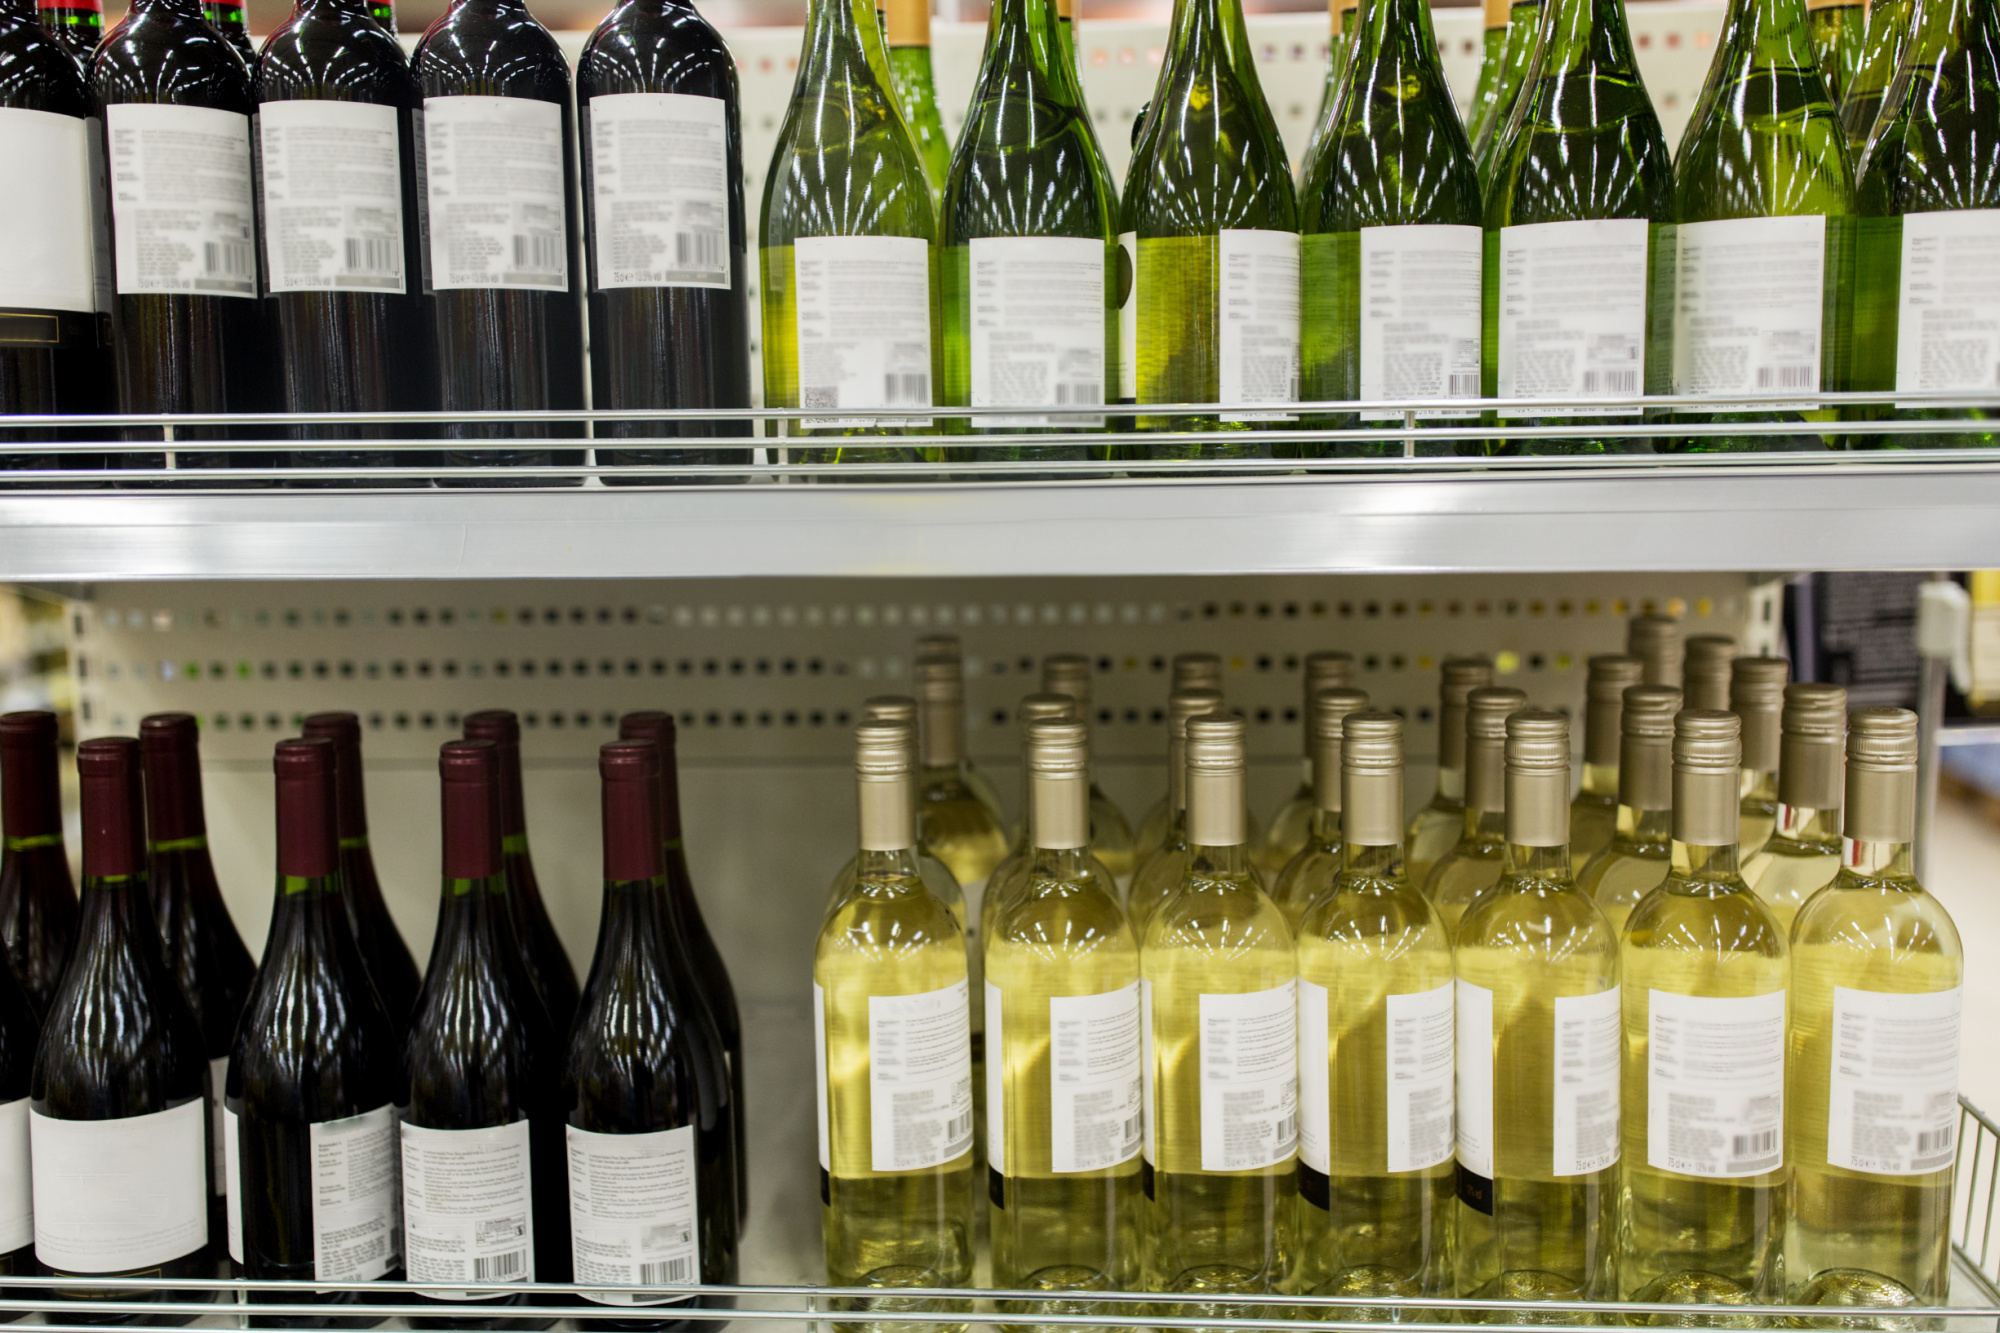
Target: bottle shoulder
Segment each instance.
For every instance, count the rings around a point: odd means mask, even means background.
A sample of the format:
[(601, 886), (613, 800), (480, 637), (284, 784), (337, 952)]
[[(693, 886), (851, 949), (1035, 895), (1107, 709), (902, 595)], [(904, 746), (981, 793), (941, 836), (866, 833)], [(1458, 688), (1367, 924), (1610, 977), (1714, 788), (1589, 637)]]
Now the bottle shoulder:
[(1609, 960), (1615, 969), (1618, 939), (1602, 909), (1570, 882), (1505, 876), (1471, 902), (1460, 919), (1454, 943), (1461, 956), (1468, 951), (1496, 952), (1551, 961), (1586, 956)]
[(1545, 72), (1521, 90), (1518, 123), (1500, 127), (1491, 163), (1486, 215), (1487, 229), (1555, 222), (1613, 220), (1672, 221), (1674, 201), (1675, 161), (1638, 70), (1608, 48), (1604, 34), (1594, 34), (1583, 57), (1565, 68)]
[(1130, 163), (1124, 197), (1138, 237), (1142, 240), (1209, 236), (1223, 230), (1298, 231), (1297, 197), (1290, 167), (1259, 85), (1236, 70), (1219, 40), (1175, 46), (1152, 99), (1156, 108), (1176, 107), (1176, 115), (1152, 114)]
[(598, 96), (637, 93), (685, 94), (720, 98), (729, 104), (732, 121), (738, 112), (738, 80), (735, 62), (724, 38), (692, 6), (673, 3), (657, 9), (629, 2), (613, 10), (593, 31), (576, 65), (577, 95), (580, 103)]
[(1807, 949), (1963, 960), (1963, 945), (1957, 926), (1943, 904), (1912, 880), (1865, 879), (1843, 868), (1833, 880), (1807, 899), (1794, 916), (1790, 942), (1794, 952)]
[(10, 15), (0, 21), (0, 108), (39, 111), (84, 119), (93, 114), (81, 64), (34, 19)]
[(1356, 70), (1313, 153), (1311, 171), (1300, 187), (1301, 228), (1307, 234), (1354, 231), (1369, 227), (1431, 225), (1482, 225), (1483, 207), (1476, 165), (1461, 121), (1434, 56), (1427, 62), (1407, 38), (1391, 43), (1370, 65)]
[(416, 105), (417, 85), (409, 61), (392, 35), (367, 18), (343, 12), (331, 17), (295, 14), (266, 39), (255, 68), (253, 87), (258, 103), (286, 100), (340, 100), (404, 107)]
[(1358, 961), (1362, 958), (1391, 959), (1415, 953), (1441, 950), (1449, 955), (1450, 937), (1440, 912), (1419, 890), (1400, 880), (1341, 875), (1307, 913), (1297, 932), (1303, 969), (1306, 956), (1324, 947)]
[(456, 96), (508, 97), (558, 102), (568, 114), (571, 89), (568, 65), (552, 35), (522, 8), (465, 5), (448, 10), (423, 36), (411, 61), (425, 98)]
[(858, 955), (886, 960), (955, 946), (963, 954), (964, 927), (948, 906), (918, 880), (867, 876), (857, 880), (846, 896), (829, 911), (820, 932), (815, 955), (821, 959)]
[(100, 43), (91, 61), (91, 91), (100, 104), (153, 103), (207, 108), (249, 115), (254, 109), (249, 68), (240, 52), (206, 23), (169, 10), (148, 10), (127, 15)]
[(1629, 954), (1670, 953), (1716, 959), (1757, 956), (1781, 961), (1787, 953), (1785, 934), (1771, 908), (1736, 875), (1723, 880), (1696, 881), (1676, 872), (1670, 874), (1634, 907), (1625, 923), (1624, 946)]
[(1293, 934), (1281, 909), (1262, 888), (1254, 870), (1239, 875), (1215, 876), (1190, 871), (1154, 913), (1147, 925), (1142, 951), (1148, 956), (1182, 950), (1211, 955), (1281, 950), (1290, 955), (1294, 947)]

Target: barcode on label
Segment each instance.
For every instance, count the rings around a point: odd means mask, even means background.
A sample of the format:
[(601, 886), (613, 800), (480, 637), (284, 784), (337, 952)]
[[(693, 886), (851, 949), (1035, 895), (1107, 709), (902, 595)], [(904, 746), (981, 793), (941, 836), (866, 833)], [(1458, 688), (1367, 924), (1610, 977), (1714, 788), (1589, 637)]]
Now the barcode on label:
[(1122, 1142), (1128, 1150), (1130, 1146), (1138, 1141), (1141, 1135), (1143, 1120), (1142, 1114), (1134, 1114), (1122, 1123)]
[(1629, 369), (1586, 369), (1583, 374), (1582, 393), (1592, 393), (1636, 394), (1639, 388), (1639, 370)]
[(724, 259), (724, 239), (721, 233), (713, 231), (675, 232), (674, 240), (677, 269), (720, 270)]
[(396, 243), (387, 238), (360, 238), (350, 237), (345, 239), (345, 268), (348, 273), (389, 274), (395, 272), (398, 256)]
[(513, 267), (517, 272), (537, 274), (553, 274), (562, 268), (562, 238), (551, 234), (532, 234), (516, 234), (513, 238)]
[(1811, 389), (1816, 387), (1817, 368), (1810, 365), (1792, 365), (1788, 366), (1761, 366), (1757, 368), (1756, 385), (1758, 389)]
[(639, 1266), (639, 1280), (642, 1285), (688, 1284), (695, 1280), (693, 1256), (684, 1255), (660, 1261), (642, 1262)]
[(1480, 374), (1476, 371), (1468, 372), (1452, 372), (1447, 374), (1446, 397), (1478, 397), (1480, 389)]
[(963, 1141), (969, 1141), (971, 1135), (972, 1113), (969, 1111), (947, 1122), (944, 1136), (947, 1143), (955, 1147)]
[(1077, 383), (1058, 381), (1054, 385), (1054, 403), (1058, 405), (1079, 404), (1095, 405), (1103, 402), (1103, 392), (1101, 382)]
[(525, 1273), (526, 1251), (514, 1251), (493, 1256), (477, 1257), (473, 1258), (473, 1280), (478, 1281), (502, 1280), (516, 1278)]
[(1293, 1142), (1296, 1138), (1297, 1130), (1297, 1114), (1293, 1113), (1278, 1121), (1275, 1128), (1275, 1139), (1278, 1144), (1282, 1145)]
[(254, 270), (254, 256), (249, 241), (223, 240), (204, 242), (204, 256), (205, 268), (208, 275), (235, 278), (249, 278)]
[(1735, 1173), (1768, 1164), (1775, 1166), (1780, 1159), (1780, 1129), (1774, 1127), (1750, 1134), (1732, 1136), (1729, 1169)]
[(1912, 1166), (1920, 1171), (1938, 1169), (1951, 1164), (1955, 1156), (1955, 1125), (1948, 1125), (1936, 1130), (1919, 1132), (1916, 1136)]
[(907, 405), (925, 406), (929, 401), (929, 381), (927, 373), (900, 373), (890, 372), (884, 376), (884, 390), (885, 406)]

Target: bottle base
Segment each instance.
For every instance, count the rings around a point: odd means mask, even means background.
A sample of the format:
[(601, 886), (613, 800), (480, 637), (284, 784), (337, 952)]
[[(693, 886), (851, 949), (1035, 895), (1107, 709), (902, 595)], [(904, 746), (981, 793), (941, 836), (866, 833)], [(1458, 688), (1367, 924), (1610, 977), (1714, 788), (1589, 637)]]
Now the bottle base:
[[(1821, 1271), (1787, 1297), (1790, 1304), (1873, 1309), (1892, 1309), (1919, 1304), (1916, 1295), (1895, 1279), (1870, 1270), (1855, 1268), (1836, 1268)], [(1917, 1315), (1899, 1317), (1830, 1315), (1823, 1317), (1795, 1317), (1794, 1328), (1877, 1330), (1881, 1333), (1926, 1333), (1944, 1328), (1943, 1321), (1934, 1317)]]

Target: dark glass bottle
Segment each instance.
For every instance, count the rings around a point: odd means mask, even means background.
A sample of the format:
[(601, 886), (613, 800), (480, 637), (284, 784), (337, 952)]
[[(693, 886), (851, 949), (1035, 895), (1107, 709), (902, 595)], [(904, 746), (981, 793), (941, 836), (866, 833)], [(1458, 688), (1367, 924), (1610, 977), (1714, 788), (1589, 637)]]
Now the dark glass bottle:
[(58, 718), (50, 711), (22, 711), (0, 715), (0, 848), (0, 939), (4, 939), (10, 968), (39, 1015), (46, 1015), (62, 975), (77, 930), (78, 904), (64, 844), (58, 766)]
[[(421, 281), (414, 112), (420, 101), (409, 62), (393, 35), (372, 18), (367, 0), (297, 0), (290, 18), (266, 40), (255, 76), (264, 218), (262, 266), (274, 322), (285, 410), (294, 412), (421, 411), (437, 406)], [(421, 461), (409, 455), (347, 450), (306, 450), (294, 457), (307, 466), (359, 466)], [(378, 438), (409, 434), (402, 426), (294, 427), (295, 439)], [(337, 173), (318, 166), (319, 141), (336, 132), (353, 164)]]
[(87, 66), (104, 33), (102, 0), (40, 0), (37, 7), (40, 22), (55, 38), (60, 46), (74, 56), (81, 65)]
[[(200, 1026), (162, 956), (147, 887), (140, 744), (129, 736), (87, 740), (78, 749), (83, 831), (83, 889), (77, 941), (45, 1022), (33, 1069), (31, 1115), (38, 1265), (51, 1275), (205, 1278), (213, 1272), (208, 1232), (208, 1068)], [(76, 1301), (162, 1299), (158, 1291), (97, 1287), (64, 1293)], [(192, 1316), (69, 1315), (80, 1322), (187, 1323)], [(150, 1208), (133, 1210), (126, 1201), (148, 1195)]]
[(411, 954), (385, 902), (370, 850), (359, 717), (349, 712), (309, 714), (303, 725), (304, 736), (326, 738), (336, 746), (339, 835), (343, 897), (352, 929), (372, 981), (401, 1043), (422, 981)]
[(687, 862), (679, 805), (677, 759), (677, 729), (672, 715), (659, 711), (640, 711), (620, 717), (620, 739), (652, 741), (660, 759), (660, 827), (664, 848), (669, 937), (675, 946), (682, 975), (688, 979), (688, 992), (707, 1015), (719, 1039), (729, 1081), (739, 1221), (748, 1215), (748, 1151), (744, 1088), (744, 1056), (741, 1018), (728, 970), (700, 911)]
[[(583, 156), (593, 404), (600, 409), (746, 407), (751, 403), (746, 294), (747, 270), (739, 98), (735, 62), (720, 36), (687, 0), (624, 0), (598, 25), (578, 61), (577, 82)], [(751, 436), (749, 421), (635, 421), (598, 424), (597, 439), (672, 436)], [(722, 449), (634, 450), (598, 448), (597, 460), (609, 465), (748, 463), (748, 451)], [(645, 169), (669, 142), (674, 173)], [(671, 222), (631, 221), (666, 216)]]
[(567, 1034), (577, 1006), (578, 988), (574, 968), (546, 911), (528, 846), (522, 790), (519, 719), (508, 710), (483, 710), (463, 718), (466, 738), (490, 740), (497, 747), (500, 768), (502, 837), (507, 880), (507, 896), (514, 929), (528, 972), (559, 1036)]
[(148, 884), (164, 960), (197, 1018), (210, 1067), (211, 1191), (209, 1226), (211, 1237), (222, 1234), (226, 1191), (221, 1133), (221, 1100), (232, 1040), (256, 969), (221, 896), (206, 837), (196, 719), (188, 713), (151, 714), (141, 722), (148, 832)]
[[(29, 998), (7, 966), (0, 966), (0, 1277), (35, 1274), (29, 1114), (32, 1072), (41, 1023)], [(31, 1292), (2, 1288), (8, 1297), (32, 1299)], [(0, 1317), (17, 1320), (19, 1314)]]
[[(601, 747), (604, 894), (597, 948), (565, 1059), (563, 1103), (567, 1126), (571, 1236), (575, 1280), (594, 1285), (733, 1284), (736, 1278), (738, 1226), (730, 1091), (716, 1055), (717, 1038), (704, 1010), (690, 997), (667, 891), (667, 865), (659, 822), (660, 751), (649, 741), (624, 740)], [(586, 1298), (608, 1306), (660, 1307), (691, 1304), (652, 1293), (621, 1292)], [(588, 1319), (589, 1325), (631, 1330), (695, 1329), (699, 1321)]]
[[(514, 936), (501, 843), (502, 753), (490, 740), (458, 740), (441, 748), (443, 855), (442, 899), (430, 960), (407, 1046), (405, 1064), (409, 1093), (401, 1133), (407, 1270), (410, 1281), (477, 1285), (476, 1298), (494, 1304), (521, 1304), (532, 1298), (526, 1289), (501, 1296), (495, 1285), (567, 1281), (567, 1231), (560, 1042), (537, 995)], [(449, 1189), (434, 1199), (432, 1183), (456, 1182), (472, 1170), (491, 1181), (476, 1199), (460, 1203)], [(523, 1326), (499, 1317), (445, 1316), (433, 1322), (448, 1327)]]
[[(424, 35), (412, 62), (424, 97), (425, 139), (420, 158), (426, 172), (428, 245), (424, 273), (432, 308), (441, 407), (447, 412), (582, 408), (583, 402), (580, 264), (575, 242), (571, 96), (567, 65), (553, 37), (530, 14), (521, 0), (458, 0)], [(493, 198), (454, 198), (457, 172), (492, 174), (502, 161), (512, 179), (540, 181), (541, 187), (507, 197), (505, 224), (480, 220), (496, 212)], [(544, 465), (577, 461), (575, 452), (460, 449), (447, 452), (448, 463), (466, 466)], [(446, 426), (453, 440), (580, 437), (581, 424)], [(561, 197), (555, 197), (554, 174), (559, 162)]]
[[(278, 876), (270, 930), (229, 1063), (227, 1105), (237, 1151), (230, 1247), (250, 1279), (353, 1282), (402, 1278), (396, 1108), (404, 1099), (399, 1038), (369, 979), (345, 906), (337, 835), (336, 746), (324, 737), (280, 741), (274, 755)], [(360, 1327), (372, 1322), (310, 1316), (252, 1316), (258, 1326)], [(292, 1290), (267, 1300), (352, 1305), (368, 1299), (353, 1290), (310, 1295)]]
[(256, 48), (248, 33), (245, 7), (241, 0), (202, 0), (202, 12), (208, 23), (242, 54), (246, 62), (254, 69), (257, 56)]

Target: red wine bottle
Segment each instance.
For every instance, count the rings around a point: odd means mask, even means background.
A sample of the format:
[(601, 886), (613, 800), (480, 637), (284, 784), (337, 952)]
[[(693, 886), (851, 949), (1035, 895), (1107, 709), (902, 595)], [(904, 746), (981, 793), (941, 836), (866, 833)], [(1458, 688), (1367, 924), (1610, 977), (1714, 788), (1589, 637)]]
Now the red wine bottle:
[[(724, 41), (688, 0), (622, 0), (591, 34), (577, 65), (577, 90), (584, 161), (584, 210), (589, 268), (590, 352), (594, 406), (615, 409), (745, 407), (751, 404), (741, 129), (736, 65)], [(599, 424), (596, 437), (750, 436), (749, 421), (634, 421)], [(717, 449), (653, 450), (606, 449), (599, 444), (597, 460), (609, 465), (748, 463), (748, 451)]]
[(205, 20), (236, 49), (254, 70), (258, 52), (248, 33), (245, 7), (241, 0), (202, 0), (202, 9)]
[(307, 716), (302, 730), (306, 737), (325, 737), (336, 749), (340, 860), (346, 910), (370, 977), (396, 1031), (399, 1050), (420, 985), (420, 976), (406, 943), (386, 905), (373, 860), (369, 841), (359, 719), (351, 712), (329, 712)]
[(221, 896), (206, 837), (196, 719), (187, 713), (165, 713), (142, 718), (140, 731), (149, 837), (147, 879), (164, 960), (197, 1018), (210, 1068), (211, 1186), (209, 1227), (211, 1236), (221, 1236), (225, 1218), (226, 1182), (221, 1138), (223, 1084), (232, 1041), (256, 969)]
[(467, 738), (493, 741), (499, 754), (503, 842), (509, 903), (515, 932), (531, 978), (549, 1013), (555, 1032), (566, 1037), (577, 1007), (578, 989), (574, 969), (547, 913), (529, 851), (523, 803), (518, 716), (507, 710), (487, 710), (466, 715), (463, 726)]
[[(457, 0), (425, 34), (412, 61), (424, 99), (422, 163), (427, 194), (426, 290), (431, 296), (441, 406), (447, 412), (513, 409), (579, 409), (583, 404), (580, 272), (575, 242), (571, 93), (567, 64), (555, 40), (519, 0)], [(578, 452), (478, 450), (449, 450), (447, 462), (470, 466), (543, 465), (580, 459)], [(581, 424), (552, 425), (449, 426), (445, 433), (453, 439), (578, 437)]]
[(38, 6), (40, 22), (79, 63), (86, 66), (104, 34), (102, 0), (40, 0)]
[[(232, 1256), (249, 1278), (359, 1282), (402, 1277), (397, 1107), (404, 1100), (402, 1058), (396, 1031), (370, 980), (350, 924), (340, 866), (336, 789), (337, 747), (324, 737), (281, 741), (275, 751), (277, 850), (276, 891), (270, 930), (229, 1063), (227, 1109), (235, 1147), (229, 1237)], [(252, 1316), (258, 1326), (359, 1328), (369, 1321), (307, 1316)], [(314, 1295), (288, 1291), (266, 1300), (356, 1305), (363, 1295), (350, 1291)]]
[[(32, 1071), (41, 1025), (31, 1001), (8, 967), (0, 966), (0, 1277), (36, 1274), (29, 1138)], [(0, 1288), (10, 1298), (34, 1298), (28, 1291)]]
[[(659, 751), (649, 741), (618, 741), (601, 747), (604, 898), (596, 950), (566, 1055), (563, 1087), (574, 1281), (588, 1285), (652, 1287), (686, 1284), (734, 1284), (737, 1268), (734, 1129), (714, 1029), (689, 992), (666, 893), (666, 861), (659, 823)], [(662, 1307), (691, 1305), (694, 1299), (626, 1290), (586, 1296), (603, 1305), (649, 1308), (650, 1318), (607, 1322), (614, 1330), (694, 1329), (698, 1321), (661, 1319)]]
[[(140, 743), (126, 736), (88, 740), (77, 749), (83, 831), (83, 885), (78, 936), (43, 1027), (32, 1074), (30, 1119), (37, 1262), (52, 1275), (203, 1278), (214, 1271), (208, 1243), (208, 1063), (199, 1024), (162, 956), (147, 885)], [(75, 1301), (161, 1299), (160, 1292), (97, 1286), (66, 1293)], [(67, 1316), (90, 1322), (129, 1322), (141, 1315)], [(184, 1316), (143, 1316), (145, 1323), (188, 1323)]]
[(677, 729), (672, 716), (659, 710), (625, 714), (620, 720), (621, 738), (650, 740), (660, 755), (660, 823), (664, 848), (670, 932), (678, 947), (682, 975), (690, 978), (688, 989), (707, 1014), (720, 1039), (730, 1088), (739, 1223), (748, 1213), (747, 1125), (743, 1086), (744, 1068), (741, 1018), (728, 970), (700, 912), (686, 858), (678, 795)]
[(12, 971), (39, 1016), (47, 1014), (77, 931), (78, 905), (64, 843), (58, 769), (58, 720), (54, 712), (23, 711), (0, 715), (0, 849), (0, 932)]
[[(515, 940), (501, 840), (502, 752), (489, 740), (457, 740), (441, 747), (443, 882), (436, 932), (405, 1055), (409, 1099), (401, 1127), (406, 1266), (410, 1281), (451, 1284), (460, 1298), (519, 1305), (530, 1298), (527, 1290), (505, 1291), (508, 1284), (566, 1281), (568, 1270), (560, 1044)], [(433, 1321), (447, 1327), (520, 1326), (505, 1318), (452, 1315)], [(461, 1188), (472, 1175), (483, 1181), (477, 1192)]]

